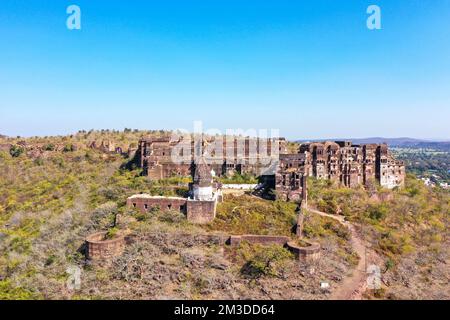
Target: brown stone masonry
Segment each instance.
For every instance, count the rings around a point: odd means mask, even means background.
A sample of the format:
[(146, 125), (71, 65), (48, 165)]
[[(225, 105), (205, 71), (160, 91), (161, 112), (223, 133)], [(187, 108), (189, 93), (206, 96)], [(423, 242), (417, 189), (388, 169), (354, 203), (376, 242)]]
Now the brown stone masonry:
[(131, 208), (137, 208), (143, 213), (151, 211), (153, 209), (157, 209), (163, 211), (171, 210), (175, 210), (186, 214), (186, 205), (187, 199), (179, 197), (165, 197), (142, 195), (135, 195), (127, 199), (127, 206)]
[(217, 201), (216, 199), (210, 200), (196, 200), (185, 198), (175, 197), (152, 196), (145, 194), (133, 195), (127, 199), (127, 206), (131, 208), (136, 208), (142, 213), (151, 212), (151, 210), (159, 210), (164, 211), (173, 210), (178, 211), (186, 215), (189, 222), (197, 224), (204, 224), (212, 222), (215, 218)]
[(307, 244), (307, 246), (301, 246), (297, 244), (294, 242), (288, 242), (287, 245), (288, 249), (296, 256), (298, 260), (305, 261), (307, 262), (316, 260), (320, 258), (320, 255), (321, 247), (319, 244), (315, 243), (310, 243), (304, 240), (301, 240)]
[(232, 245), (238, 245), (242, 241), (246, 241), (253, 244), (259, 244), (266, 245), (275, 244), (283, 246), (289, 241), (289, 237), (285, 236), (279, 236), (259, 235), (232, 235), (229, 240), (229, 244)]
[(200, 224), (204, 224), (212, 222), (214, 220), (216, 212), (216, 207), (217, 201), (215, 200), (208, 201), (190, 200), (190, 198), (187, 202), (187, 218), (189, 222)]
[[(218, 145), (220, 150), (218, 154), (215, 154), (215, 149), (209, 156), (211, 169), (213, 169), (217, 176), (221, 176), (225, 174), (237, 172), (242, 173), (249, 173), (259, 175), (266, 169), (267, 164), (258, 162), (262, 158), (272, 157), (277, 155), (271, 153), (275, 150), (281, 154), (286, 153), (286, 141), (284, 138), (270, 139), (258, 139), (246, 137), (231, 137), (225, 138), (221, 135), (220, 140), (215, 141), (215, 137), (205, 137), (201, 144), (201, 148), (205, 149), (209, 145)], [(173, 163), (172, 156), (176, 146), (184, 140), (180, 139), (175, 141), (171, 140), (170, 136), (156, 138), (145, 138), (140, 140), (137, 152), (138, 163), (143, 170), (144, 174), (152, 179), (161, 179), (176, 175), (181, 176), (191, 175), (195, 167), (193, 162), (197, 147), (193, 138), (189, 149), (188, 147), (188, 154), (183, 154), (183, 150), (176, 154), (185, 160), (180, 163)], [(255, 149), (256, 155), (249, 151)]]
[(118, 256), (122, 254), (124, 250), (126, 241), (125, 240), (125, 235), (121, 234), (112, 239), (108, 240), (104, 240), (107, 232), (98, 232), (87, 237), (86, 240), (87, 251), (86, 254), (88, 259), (93, 260), (108, 260), (113, 257)]
[(303, 185), (305, 177), (314, 177), (318, 179), (326, 179), (336, 181), (347, 187), (356, 187), (360, 185), (369, 185), (373, 181), (377, 181), (382, 187), (389, 188), (400, 187), (404, 185), (405, 173), (405, 167), (402, 161), (395, 160), (390, 153), (386, 144), (373, 144), (355, 145), (348, 141), (302, 143), (299, 148), (298, 154), (281, 154), (279, 164), (275, 178), (275, 188), (279, 197), (283, 199), (297, 201), (301, 198), (305, 198)]

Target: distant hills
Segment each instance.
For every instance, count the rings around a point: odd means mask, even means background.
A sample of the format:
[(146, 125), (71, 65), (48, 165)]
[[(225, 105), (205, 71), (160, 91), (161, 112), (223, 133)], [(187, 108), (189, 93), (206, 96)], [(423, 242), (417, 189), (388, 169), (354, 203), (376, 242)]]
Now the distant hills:
[(364, 138), (356, 139), (348, 138), (328, 139), (306, 140), (299, 140), (296, 142), (319, 141), (351, 141), (355, 144), (369, 144), (373, 143), (375, 144), (386, 143), (392, 147), (399, 147), (422, 148), (429, 148), (441, 150), (450, 151), (450, 141), (437, 141), (418, 139), (411, 138), (405, 137), (395, 138), (373, 137), (368, 138)]

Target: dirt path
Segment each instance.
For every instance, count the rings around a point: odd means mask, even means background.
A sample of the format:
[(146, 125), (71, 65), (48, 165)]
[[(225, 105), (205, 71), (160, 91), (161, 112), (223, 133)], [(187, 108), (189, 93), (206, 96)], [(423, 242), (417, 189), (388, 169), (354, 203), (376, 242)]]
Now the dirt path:
[(343, 216), (328, 214), (311, 208), (307, 208), (308, 212), (331, 218), (339, 222), (349, 230), (351, 235), (351, 242), (353, 249), (358, 255), (360, 258), (358, 264), (351, 275), (344, 278), (344, 279), (338, 288), (331, 294), (330, 299), (335, 300), (356, 300), (362, 298), (362, 294), (366, 288), (366, 249), (364, 242), (355, 229), (354, 225), (345, 220)]

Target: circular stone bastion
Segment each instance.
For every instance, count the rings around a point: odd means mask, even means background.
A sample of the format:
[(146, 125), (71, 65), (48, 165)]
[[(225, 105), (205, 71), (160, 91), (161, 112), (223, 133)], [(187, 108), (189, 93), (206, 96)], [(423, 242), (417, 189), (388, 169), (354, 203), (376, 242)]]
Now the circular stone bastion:
[(105, 239), (107, 232), (103, 231), (104, 232), (99, 232), (89, 235), (86, 239), (86, 257), (90, 260), (108, 260), (114, 257), (119, 256), (123, 253), (125, 247), (126, 241), (124, 233), (117, 234), (111, 239)]
[(313, 243), (306, 241), (302, 239), (301, 243), (304, 243), (304, 245), (300, 245), (297, 241), (291, 241), (286, 244), (287, 248), (293, 253), (298, 260), (309, 262), (317, 260), (320, 258), (321, 246), (317, 243)]

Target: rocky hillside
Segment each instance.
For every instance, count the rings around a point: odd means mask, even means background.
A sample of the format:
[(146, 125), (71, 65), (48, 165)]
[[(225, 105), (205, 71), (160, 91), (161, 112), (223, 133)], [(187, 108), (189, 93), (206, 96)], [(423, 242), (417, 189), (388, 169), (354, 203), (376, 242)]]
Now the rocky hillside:
[[(123, 149), (133, 149), (140, 136), (161, 133), (128, 130), (123, 132), (103, 131), (80, 132), (71, 136), (22, 138), (1, 138), (0, 158), (0, 299), (158, 299), (173, 298), (242, 299), (249, 298), (272, 299), (328, 299), (347, 275), (354, 273), (359, 259), (352, 248), (348, 231), (332, 219), (306, 214), (304, 231), (306, 238), (320, 243), (322, 258), (313, 264), (299, 263), (286, 249), (279, 247), (263, 247), (246, 243), (234, 248), (206, 240), (202, 235), (212, 235), (250, 233), (291, 235), (296, 215), (296, 205), (259, 199), (249, 195), (239, 197), (229, 196), (219, 205), (216, 221), (208, 226), (190, 225), (181, 213), (153, 211), (143, 215), (126, 208), (125, 201), (128, 196), (141, 192), (157, 195), (184, 196), (187, 190), (187, 179), (175, 178), (153, 182), (140, 175), (140, 170), (130, 165), (131, 155)], [(442, 190), (426, 188), (409, 175), (405, 190), (384, 191), (380, 190), (344, 189), (332, 184), (310, 181), (311, 204), (324, 212), (346, 216), (350, 221), (362, 226), (361, 230), (379, 256), (383, 272), (384, 289), (370, 294), (366, 298), (449, 298), (445, 282), (448, 278), (447, 264), (449, 195)], [(112, 259), (108, 265), (93, 264), (86, 261), (82, 252), (85, 236), (100, 230), (110, 230), (119, 215), (124, 226), (133, 235), (122, 256)], [(68, 268), (77, 267), (81, 269), (81, 286), (79, 290), (68, 290)], [(330, 289), (320, 289), (320, 282), (330, 283)], [(99, 148), (103, 146), (121, 147), (122, 151)]]
[(368, 249), (376, 252), (378, 259), (372, 259), (371, 263), (379, 266), (382, 273), (383, 289), (370, 293), (367, 297), (399, 299), (450, 299), (450, 290), (448, 283), (450, 276), (448, 265), (450, 256), (449, 246), (450, 214), (450, 191), (437, 187), (433, 188), (427, 187), (412, 174), (407, 176), (405, 188), (391, 191), (380, 189), (375, 185), (368, 189), (353, 189), (341, 188), (337, 185), (329, 181), (318, 181), (311, 179), (309, 186), (310, 205), (330, 214), (342, 215), (357, 226), (362, 237), (366, 240)]

